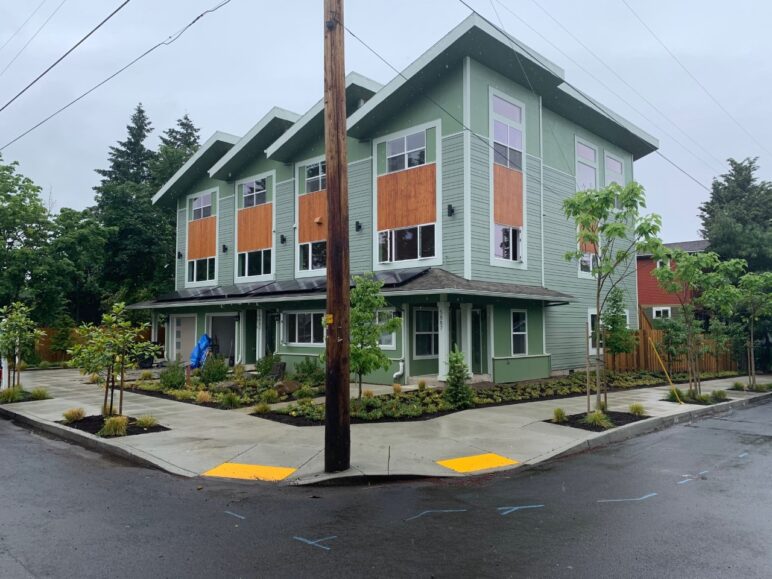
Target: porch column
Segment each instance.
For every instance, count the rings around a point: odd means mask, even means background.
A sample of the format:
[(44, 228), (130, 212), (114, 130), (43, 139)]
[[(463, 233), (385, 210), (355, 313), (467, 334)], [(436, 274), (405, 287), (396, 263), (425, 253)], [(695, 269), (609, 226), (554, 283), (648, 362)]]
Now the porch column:
[(246, 342), (245, 338), (246, 332), (246, 310), (241, 310), (238, 315), (236, 327), (237, 344), (236, 363), (243, 363), (246, 358)]
[(450, 339), (450, 331), (451, 327), (450, 320), (450, 304), (447, 302), (438, 302), (438, 380), (442, 381), (446, 380), (449, 367)]
[(463, 303), (460, 305), (461, 315), (461, 348), (470, 376), (472, 375), (472, 303)]
[(153, 344), (158, 341), (158, 314), (154, 309), (151, 313), (151, 328), (150, 340)]
[(265, 313), (263, 309), (257, 309), (256, 312), (256, 360), (260, 360), (264, 357), (265, 349)]

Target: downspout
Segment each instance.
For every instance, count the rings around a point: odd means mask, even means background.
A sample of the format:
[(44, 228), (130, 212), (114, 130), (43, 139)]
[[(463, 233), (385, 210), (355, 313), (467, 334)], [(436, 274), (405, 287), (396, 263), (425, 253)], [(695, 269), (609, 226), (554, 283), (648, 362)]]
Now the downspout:
[(393, 375), (393, 381), (396, 382), (397, 380), (402, 378), (404, 374), (405, 366), (404, 358), (399, 360), (399, 370), (395, 373)]
[(544, 154), (543, 139), (544, 135), (543, 126), (542, 99), (541, 94), (539, 97), (539, 114), (540, 136), (540, 223), (541, 245), (541, 286), (546, 288), (545, 281), (545, 263), (544, 230), (544, 173), (543, 169), (544, 165)]

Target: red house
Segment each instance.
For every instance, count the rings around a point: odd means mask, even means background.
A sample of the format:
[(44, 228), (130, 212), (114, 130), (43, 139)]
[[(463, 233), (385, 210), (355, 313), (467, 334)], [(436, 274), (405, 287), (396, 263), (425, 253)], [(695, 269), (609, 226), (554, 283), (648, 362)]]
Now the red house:
[[(677, 295), (666, 292), (661, 288), (652, 273), (657, 268), (665, 265), (653, 259), (651, 255), (637, 255), (637, 286), (639, 306), (644, 310), (649, 319), (653, 321), (672, 317), (674, 309), (680, 306)], [(678, 249), (690, 253), (696, 253), (706, 251), (709, 242), (705, 240), (668, 243), (663, 245), (670, 249)]]

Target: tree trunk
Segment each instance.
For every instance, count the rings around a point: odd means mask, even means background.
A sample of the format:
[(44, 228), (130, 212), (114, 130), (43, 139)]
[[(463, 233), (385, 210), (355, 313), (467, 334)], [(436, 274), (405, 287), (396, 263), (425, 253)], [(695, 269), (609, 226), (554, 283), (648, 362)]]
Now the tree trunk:
[(125, 371), (123, 360), (120, 367), (120, 383), (119, 406), (119, 410), (118, 414), (123, 416), (122, 407), (123, 403), (124, 383), (124, 369)]
[(362, 375), (360, 372), (358, 375), (358, 398), (361, 399), (362, 397)]
[(750, 374), (752, 387), (755, 391), (756, 385), (755, 357), (754, 344), (754, 325), (753, 318), (751, 315), (750, 326), (750, 332), (749, 355), (750, 366), (749, 369)]
[(590, 365), (589, 342), (591, 334), (591, 329), (589, 323), (586, 323), (586, 333), (587, 339), (585, 339), (585, 349), (586, 367), (586, 371), (587, 413), (589, 414), (591, 411), (591, 392), (590, 369)]
[(112, 368), (108, 367), (106, 373), (106, 377), (104, 385), (104, 398), (102, 410), (103, 416), (107, 408), (110, 383), (111, 369)]
[(596, 393), (596, 409), (601, 409), (601, 385), (600, 364), (601, 362), (599, 353), (601, 346), (601, 336), (600, 332), (601, 316), (600, 295), (601, 289), (598, 285), (596, 293), (596, 317), (594, 327), (594, 333), (596, 341), (595, 371)]
[(113, 369), (112, 376), (111, 385), (110, 404), (109, 409), (108, 416), (112, 416), (114, 412), (114, 405), (115, 383), (115, 372)]

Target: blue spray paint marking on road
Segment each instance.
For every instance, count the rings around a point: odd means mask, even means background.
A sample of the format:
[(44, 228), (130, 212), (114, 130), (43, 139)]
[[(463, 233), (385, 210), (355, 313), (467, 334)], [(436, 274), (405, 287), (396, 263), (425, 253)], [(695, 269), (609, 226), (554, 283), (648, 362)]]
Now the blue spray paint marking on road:
[(462, 512), (466, 512), (468, 509), (444, 509), (442, 510), (427, 510), (420, 513), (405, 520), (406, 522), (412, 520), (422, 517), (424, 515), (432, 513), (447, 513)]
[(688, 478), (690, 479), (685, 479), (678, 482), (677, 484), (681, 485), (684, 484), (688, 483), (693, 481), (695, 479)]
[(293, 540), (294, 539), (312, 546), (320, 548), (326, 550), (331, 550), (331, 547), (319, 544), (319, 543), (337, 538), (337, 536), (331, 536), (315, 540), (311, 540), (297, 536), (293, 536)]
[(519, 510), (542, 508), (544, 507), (543, 503), (538, 505), (532, 505), (509, 507), (498, 507), (497, 509), (503, 517), (505, 516)]
[(600, 499), (596, 501), (599, 503), (617, 502), (638, 501), (642, 501), (657, 495), (657, 493), (649, 493), (649, 494), (636, 498), (612, 499)]
[(739, 455), (738, 454), (738, 458), (743, 458), (748, 456), (749, 454), (748, 452), (744, 452)]
[(246, 517), (239, 515), (230, 511), (224, 511), (225, 513), (237, 518), (244, 520), (245, 520)]

